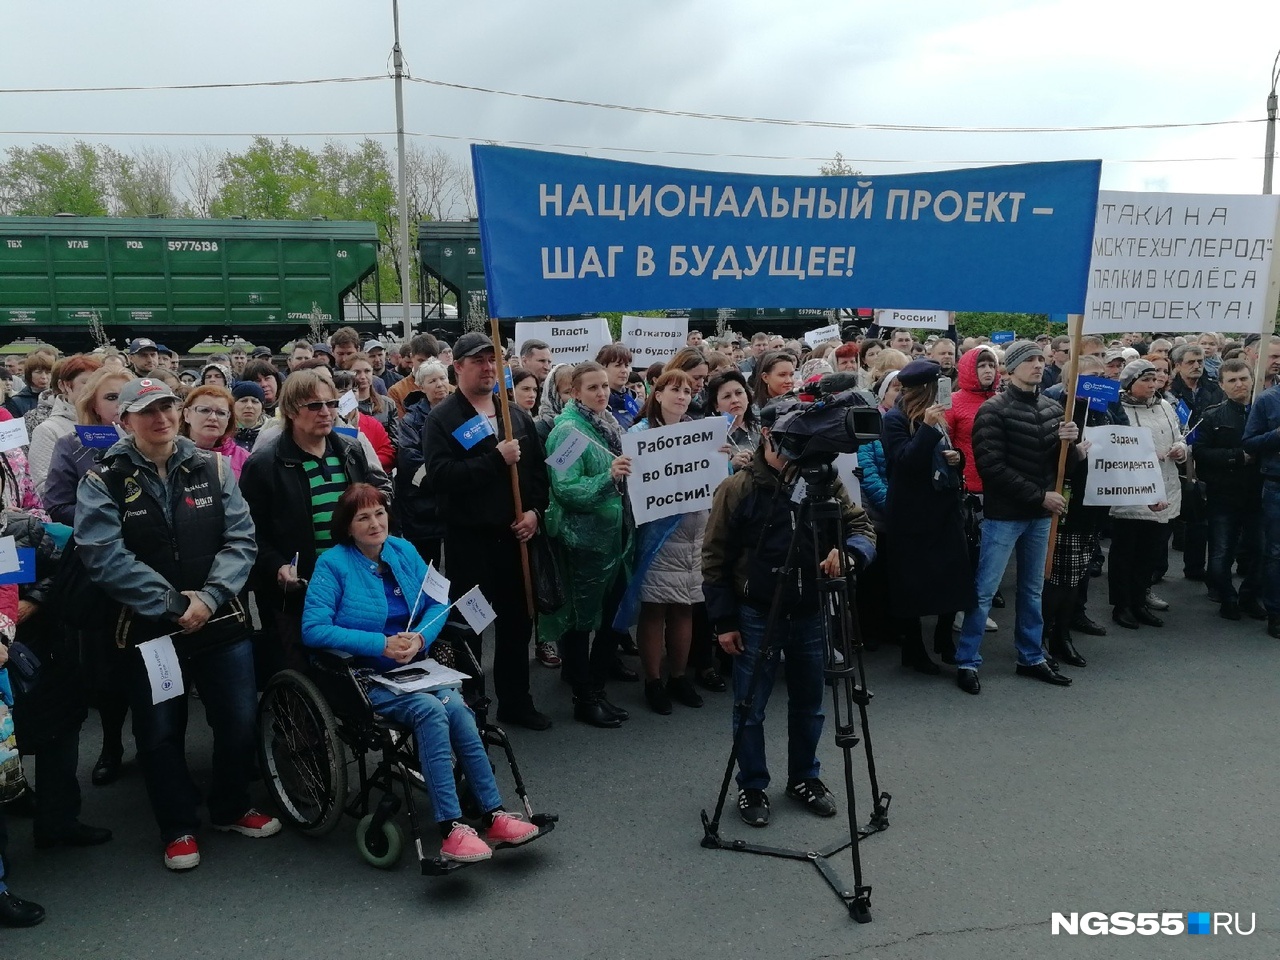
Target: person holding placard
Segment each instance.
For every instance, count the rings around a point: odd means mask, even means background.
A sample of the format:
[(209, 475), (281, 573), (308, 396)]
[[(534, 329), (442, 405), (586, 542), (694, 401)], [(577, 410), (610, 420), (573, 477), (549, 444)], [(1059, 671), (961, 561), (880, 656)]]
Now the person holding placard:
[(1182, 500), (1181, 483), (1176, 465), (1187, 460), (1189, 452), (1176, 411), (1157, 391), (1158, 376), (1154, 366), (1146, 360), (1138, 359), (1127, 363), (1121, 374), (1121, 404), (1131, 426), (1149, 428), (1160, 465), (1164, 488), (1150, 505), (1111, 507), (1112, 541), (1108, 564), (1108, 582), (1114, 622), (1128, 629), (1137, 629), (1140, 624), (1161, 628), (1164, 622), (1150, 607), (1150, 590), (1153, 579), (1167, 552), (1167, 523), (1179, 516)]
[(697, 346), (686, 346), (677, 351), (665, 364), (663, 373), (677, 370), (686, 373), (691, 379), (693, 387), (693, 394), (687, 413), (690, 418), (699, 419), (704, 416), (710, 407), (706, 393), (706, 384), (710, 374), (710, 366), (703, 350)]
[[(567, 600), (560, 610), (545, 617), (560, 637), (563, 677), (572, 685), (574, 718), (595, 727), (617, 728), (628, 716), (605, 697), (605, 686), (616, 655), (617, 637), (610, 623), (602, 622), (605, 605), (613, 586), (629, 565), (634, 524), (626, 494), (626, 483), (631, 471), (630, 459), (622, 455), (621, 432), (609, 412), (611, 375), (600, 363), (588, 362), (575, 366), (572, 380), (574, 397), (557, 419), (546, 444), (551, 456), (575, 431), (590, 439), (583, 453), (566, 469), (550, 471), (550, 504), (547, 514), (547, 532), (560, 543)], [(594, 642), (588, 640), (594, 629)]]
[[(703, 602), (701, 586), (701, 556), (703, 533), (709, 511), (701, 510), (643, 523), (636, 528), (636, 560), (629, 584), (613, 626), (625, 630), (638, 621), (638, 644), (646, 701), (655, 714), (670, 715), (673, 701), (695, 708), (704, 705), (687, 674), (694, 627), (693, 607)], [(691, 420), (687, 413), (695, 391), (695, 380), (681, 369), (669, 369), (661, 375), (631, 433)], [(669, 676), (665, 686), (660, 678), (664, 648)]]
[(128, 690), (138, 756), (170, 870), (192, 869), (201, 861), (196, 839), (200, 793), (191, 777), (184, 752), (187, 715), (186, 682), (198, 688), (214, 738), (212, 786), (207, 800), (214, 828), (264, 838), (280, 831), (280, 821), (252, 809), (249, 793), (257, 705), (249, 617), (237, 597), (246, 585), (257, 552), (253, 520), (233, 474), (222, 457), (199, 450), (178, 432), (179, 402), (170, 389), (156, 379), (130, 380), (120, 391), (120, 420), (128, 436), (107, 450), (100, 467), (88, 473), (79, 486), (74, 537), (87, 573), (118, 607), (118, 612), (102, 611), (114, 626), (114, 644), (131, 650), (151, 641), (180, 667), (182, 680), (175, 695), (164, 696), (142, 655), (131, 655)]
[[(384, 673), (405, 664), (423, 660), (445, 623), (449, 608), (422, 593), (428, 567), (409, 542), (389, 535), (390, 501), (386, 493), (366, 483), (355, 483), (342, 494), (333, 510), (332, 533), (336, 545), (318, 560), (305, 601), (301, 636), (308, 647), (339, 650), (354, 655), (356, 665)], [(471, 863), (491, 857), (490, 843), (521, 844), (535, 837), (538, 828), (518, 815), (506, 811), (473, 714), (456, 687), (430, 692), (397, 693), (374, 681), (363, 685), (375, 712), (413, 729), (422, 773), (440, 831), (442, 858)], [(463, 819), (451, 760), (455, 754), (483, 814), (485, 829), (483, 840)]]

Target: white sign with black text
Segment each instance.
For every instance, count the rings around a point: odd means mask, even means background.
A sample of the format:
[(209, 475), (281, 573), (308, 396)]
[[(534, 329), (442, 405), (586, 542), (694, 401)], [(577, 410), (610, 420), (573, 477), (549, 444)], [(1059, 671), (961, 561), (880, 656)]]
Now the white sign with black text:
[(1145, 427), (1119, 426), (1102, 426), (1087, 429), (1085, 438), (1090, 442), (1087, 483), (1083, 495), (1083, 504), (1091, 506), (1149, 506), (1165, 499), (1164, 482), (1150, 429)]
[(632, 352), (632, 367), (643, 370), (655, 362), (665, 362), (685, 344), (688, 334), (688, 318), (641, 317), (624, 315), (622, 319), (620, 342)]
[(943, 310), (920, 310), (876, 309), (874, 313), (875, 323), (882, 328), (897, 328), (946, 330), (954, 321), (954, 313)]
[(547, 343), (551, 351), (553, 362), (576, 364), (594, 360), (602, 347), (613, 342), (607, 319), (602, 317), (585, 319), (558, 321), (517, 321), (515, 332), (515, 341), (518, 346), (531, 339), (541, 340)]
[(635, 520), (638, 524), (677, 514), (689, 513), (710, 508), (715, 489), (728, 475), (727, 455), (719, 449), (727, 443), (727, 422), (721, 417), (710, 418), (624, 434), (622, 438), (623, 454), (631, 458), (631, 474), (628, 481), (628, 491)]

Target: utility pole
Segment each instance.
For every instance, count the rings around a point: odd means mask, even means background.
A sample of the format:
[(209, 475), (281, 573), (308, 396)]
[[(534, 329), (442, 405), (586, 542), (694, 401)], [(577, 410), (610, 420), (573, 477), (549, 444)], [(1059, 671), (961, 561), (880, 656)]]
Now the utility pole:
[[(393, 61), (397, 136), (398, 168), (400, 271), (402, 287), (403, 312), (403, 340), (408, 341), (413, 334), (412, 298), (411, 288), (408, 210), (406, 150), (404, 125), (403, 86), (404, 66), (400, 40), (398, 0), (392, 0), (394, 29)], [(1272, 100), (1274, 108), (1274, 90)]]
[(1267, 104), (1267, 122), (1265, 144), (1263, 194), (1272, 195), (1273, 174), (1276, 140), (1277, 101), (1277, 86), (1280, 81), (1280, 52), (1278, 52), (1276, 59), (1273, 63), (1272, 82)]

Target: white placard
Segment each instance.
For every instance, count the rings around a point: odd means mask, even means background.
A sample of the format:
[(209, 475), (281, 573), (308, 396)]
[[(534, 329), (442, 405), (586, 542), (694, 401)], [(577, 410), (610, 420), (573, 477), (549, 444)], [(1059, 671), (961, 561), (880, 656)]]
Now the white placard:
[(824, 342), (831, 340), (840, 340), (841, 336), (839, 324), (834, 323), (805, 333), (804, 338), (806, 343), (812, 348)]
[(718, 449), (727, 443), (727, 422), (718, 416), (625, 434), (622, 438), (623, 453), (632, 460), (628, 491), (634, 517), (637, 524), (677, 514), (689, 513), (710, 508), (716, 486), (728, 476), (727, 456)]
[(1121, 506), (1148, 506), (1165, 499), (1165, 488), (1150, 429), (1145, 427), (1119, 426), (1101, 426), (1087, 429), (1085, 438), (1090, 441), (1088, 479), (1083, 498), (1084, 505)]
[(530, 339), (542, 340), (549, 345), (554, 363), (568, 363), (575, 364), (594, 360), (601, 347), (613, 342), (607, 319), (600, 317), (579, 320), (557, 321), (521, 321), (516, 324), (515, 339), (517, 346)]
[(946, 330), (954, 321), (954, 313), (943, 310), (913, 310), (891, 309), (874, 309), (875, 323), (882, 328), (898, 328)]
[(666, 318), (640, 317), (623, 315), (620, 342), (632, 352), (632, 367), (643, 370), (655, 362), (665, 362), (684, 345), (688, 335), (689, 318)]
[(496, 613), (480, 591), (478, 586), (474, 586), (456, 602), (456, 606), (472, 630), (477, 634), (481, 634), (487, 626), (496, 619)]
[(451, 581), (434, 568), (434, 564), (429, 564), (421, 589), (425, 596), (439, 603), (448, 604), (451, 585)]
[(17, 572), (20, 568), (15, 539), (13, 536), (0, 537), (0, 575)]
[(857, 453), (843, 453), (836, 456), (834, 464), (837, 474), (852, 502), (860, 508), (863, 504), (860, 483), (856, 473), (858, 466)]
[(1257, 195), (1214, 195), (1100, 191), (1082, 328), (1086, 333), (1135, 331), (1186, 332), (1219, 331), (1246, 332), (1271, 331), (1276, 309), (1277, 277), (1273, 266), (1280, 205), (1280, 197)]
[(152, 703), (157, 704), (181, 696), (184, 692), (182, 673), (171, 635), (137, 644), (137, 649), (143, 660), (151, 687)]
[(358, 399), (354, 391), (350, 390), (339, 397), (338, 403), (338, 413), (344, 417), (348, 415), (358, 407)]
[(29, 444), (29, 435), (24, 418), (20, 417), (0, 423), (0, 452), (6, 452)]
[(573, 465), (583, 454), (590, 444), (589, 438), (579, 430), (573, 428), (553, 454), (546, 458), (546, 463), (560, 474)]

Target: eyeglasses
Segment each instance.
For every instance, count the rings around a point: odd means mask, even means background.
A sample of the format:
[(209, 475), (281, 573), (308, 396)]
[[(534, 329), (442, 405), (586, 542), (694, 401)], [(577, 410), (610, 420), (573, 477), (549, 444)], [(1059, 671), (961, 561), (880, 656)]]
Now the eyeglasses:
[(229, 419), (230, 415), (228, 411), (201, 405), (197, 405), (192, 408), (193, 412), (204, 417), (213, 417), (219, 420), (224, 420)]
[(326, 400), (322, 401), (314, 401), (301, 404), (301, 407), (306, 409), (314, 413), (318, 413), (327, 408), (331, 410), (337, 410), (339, 406), (339, 400)]

